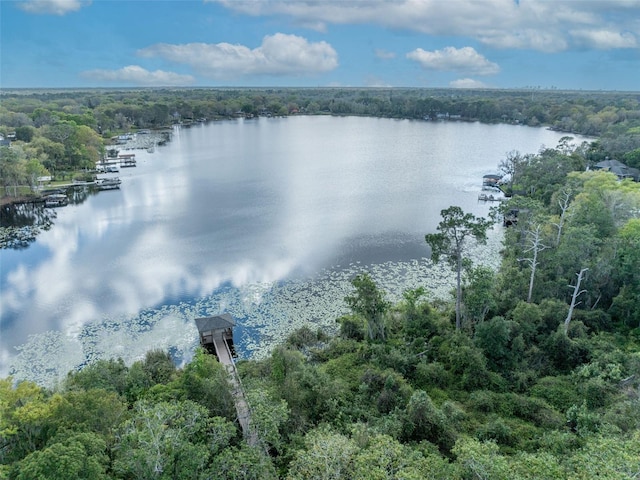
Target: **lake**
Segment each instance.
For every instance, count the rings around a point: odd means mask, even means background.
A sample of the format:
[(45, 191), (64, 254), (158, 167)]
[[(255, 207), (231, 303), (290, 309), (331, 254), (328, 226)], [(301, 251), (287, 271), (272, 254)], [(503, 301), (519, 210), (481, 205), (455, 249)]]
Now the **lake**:
[[(431, 265), (423, 234), (435, 231), (441, 210), (455, 204), (476, 215), (488, 215), (490, 204), (477, 201), (483, 174), (494, 172), (510, 150), (536, 154), (542, 146), (555, 147), (563, 134), (542, 128), (458, 122), (434, 122), (355, 117), (302, 116), (285, 118), (238, 119), (175, 128), (169, 143), (152, 151), (136, 150), (137, 167), (120, 170), (121, 189), (81, 196), (83, 202), (56, 209), (52, 227), (40, 233), (26, 249), (1, 251), (0, 373), (52, 385), (61, 375), (96, 358), (121, 357), (129, 364), (153, 347), (169, 350), (178, 363), (189, 359), (198, 341), (194, 318), (228, 311), (238, 320), (236, 343), (241, 357), (261, 356), (291, 330), (307, 324), (334, 332), (336, 318), (345, 312), (343, 297), (350, 292), (349, 280), (358, 273), (368, 270), (393, 301), (399, 299), (403, 290), (427, 285), (431, 296), (447, 296), (453, 278), (446, 265)], [(496, 265), (502, 226), (492, 230), (488, 246), (474, 252), (476, 261)]]

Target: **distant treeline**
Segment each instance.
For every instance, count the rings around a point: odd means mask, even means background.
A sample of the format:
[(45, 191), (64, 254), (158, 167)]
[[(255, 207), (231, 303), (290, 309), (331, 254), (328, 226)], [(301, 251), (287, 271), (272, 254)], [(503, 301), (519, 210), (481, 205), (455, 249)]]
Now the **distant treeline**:
[[(532, 89), (510, 90), (494, 90), (363, 88), (209, 88), (166, 89), (14, 90), (1, 92), (0, 119), (0, 134), (22, 144), (24, 155), (20, 152), (17, 159), (26, 163), (34, 159), (52, 174), (90, 167), (104, 152), (104, 143), (114, 135), (139, 129), (162, 128), (178, 123), (236, 117), (275, 116), (302, 114), (355, 115), (428, 120), (470, 121), (545, 126), (568, 133), (600, 137), (587, 156), (592, 163), (608, 157), (623, 160), (630, 166), (640, 167), (640, 92), (565, 91)], [(29, 171), (44, 172), (33, 163)], [(14, 172), (12, 178), (21, 177)]]
[(267, 114), (286, 115), (294, 113), (356, 115), (424, 119), (431, 119), (451, 117), (484, 122), (508, 122), (533, 126), (546, 125), (571, 133), (598, 136), (617, 125), (619, 134), (630, 128), (640, 126), (640, 92), (609, 92), (542, 90), (537, 89), (499, 90), (344, 88), (267, 88), (261, 89), (204, 88), (198, 89), (49, 90), (22, 92), (17, 91), (5, 92), (0, 113), (0, 124), (12, 127), (27, 125), (39, 126), (48, 122), (52, 113), (61, 119), (99, 128), (105, 133), (110, 130), (161, 127), (183, 119), (227, 117), (241, 113), (251, 115)]

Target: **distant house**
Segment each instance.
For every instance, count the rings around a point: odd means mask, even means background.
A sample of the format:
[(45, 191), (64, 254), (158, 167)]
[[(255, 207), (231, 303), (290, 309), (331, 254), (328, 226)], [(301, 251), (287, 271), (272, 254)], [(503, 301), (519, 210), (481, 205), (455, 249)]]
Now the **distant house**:
[(615, 174), (621, 181), (626, 178), (630, 178), (637, 182), (640, 181), (640, 170), (635, 168), (629, 167), (623, 163), (615, 159), (611, 160), (607, 159), (594, 165), (592, 169), (597, 170), (608, 171)]
[(9, 147), (11, 146), (11, 141), (9, 138), (5, 138), (4, 135), (0, 134), (0, 146), (4, 146)]

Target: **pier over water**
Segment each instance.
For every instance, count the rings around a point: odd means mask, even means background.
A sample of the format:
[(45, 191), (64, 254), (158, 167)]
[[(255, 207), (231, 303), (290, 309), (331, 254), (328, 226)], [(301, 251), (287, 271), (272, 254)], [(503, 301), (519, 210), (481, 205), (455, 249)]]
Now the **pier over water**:
[(232, 392), (238, 419), (245, 439), (250, 446), (258, 445), (258, 438), (256, 430), (251, 426), (250, 409), (245, 397), (243, 388), (233, 359), (236, 357), (233, 341), (233, 329), (235, 322), (232, 316), (228, 314), (223, 314), (216, 316), (199, 318), (195, 320), (199, 333), (201, 346), (209, 353), (215, 355), (220, 363), (224, 366), (229, 376), (233, 388)]

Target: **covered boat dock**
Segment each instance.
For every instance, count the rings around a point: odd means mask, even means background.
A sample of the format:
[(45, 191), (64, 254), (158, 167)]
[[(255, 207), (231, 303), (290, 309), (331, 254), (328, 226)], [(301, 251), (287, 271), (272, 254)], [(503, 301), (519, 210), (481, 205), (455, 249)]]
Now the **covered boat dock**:
[(233, 328), (236, 322), (230, 314), (222, 314), (215, 316), (199, 318), (195, 320), (199, 332), (200, 344), (208, 353), (215, 355), (218, 360), (225, 368), (230, 378), (233, 389), (232, 393), (234, 398), (238, 421), (248, 444), (254, 446), (258, 444), (258, 437), (255, 428), (251, 428), (250, 409), (245, 397), (242, 385), (233, 359), (237, 357), (233, 342)]

